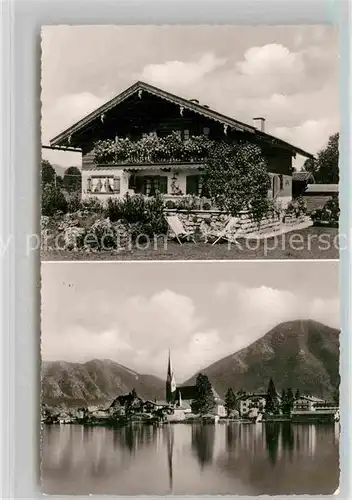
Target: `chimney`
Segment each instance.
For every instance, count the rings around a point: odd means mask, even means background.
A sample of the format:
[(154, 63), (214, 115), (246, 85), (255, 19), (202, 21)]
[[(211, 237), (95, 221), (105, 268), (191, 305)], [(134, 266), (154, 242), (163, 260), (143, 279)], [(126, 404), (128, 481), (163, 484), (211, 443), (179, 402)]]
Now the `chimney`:
[(253, 123), (254, 127), (258, 129), (262, 132), (265, 132), (265, 118), (263, 117), (256, 117), (254, 118), (253, 119)]

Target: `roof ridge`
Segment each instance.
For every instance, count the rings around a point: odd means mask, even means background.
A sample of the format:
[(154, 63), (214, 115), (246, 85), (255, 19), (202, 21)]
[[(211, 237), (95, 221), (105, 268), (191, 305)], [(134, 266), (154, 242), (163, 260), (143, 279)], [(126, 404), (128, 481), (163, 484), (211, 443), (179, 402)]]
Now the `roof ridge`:
[(184, 106), (194, 111), (202, 114), (209, 118), (234, 128), (238, 128), (243, 131), (251, 132), (260, 137), (267, 138), (293, 150), (297, 153), (307, 157), (314, 157), (311, 154), (279, 138), (260, 130), (253, 126), (229, 116), (223, 114), (213, 109), (162, 89), (141, 80), (138, 80), (133, 84), (110, 100), (87, 115), (80, 120), (63, 131), (50, 140), (50, 144), (54, 146), (67, 139), (74, 133), (78, 131), (93, 120), (104, 115), (109, 110), (136, 92), (145, 90), (155, 94), (162, 98), (167, 99), (181, 106)]

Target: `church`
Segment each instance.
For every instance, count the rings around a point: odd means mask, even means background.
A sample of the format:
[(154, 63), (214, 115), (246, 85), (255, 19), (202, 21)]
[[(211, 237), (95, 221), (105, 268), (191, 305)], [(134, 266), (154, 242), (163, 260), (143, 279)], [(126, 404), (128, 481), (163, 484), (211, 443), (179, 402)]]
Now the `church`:
[[(192, 413), (191, 406), (193, 401), (196, 397), (196, 386), (183, 386), (177, 387), (175, 376), (172, 366), (170, 350), (169, 352), (166, 382), (166, 400), (168, 404), (173, 405), (175, 409), (183, 410), (184, 414)], [(211, 413), (220, 417), (226, 417), (226, 412), (224, 402), (217, 393), (213, 387), (212, 389), (215, 400), (215, 405)]]

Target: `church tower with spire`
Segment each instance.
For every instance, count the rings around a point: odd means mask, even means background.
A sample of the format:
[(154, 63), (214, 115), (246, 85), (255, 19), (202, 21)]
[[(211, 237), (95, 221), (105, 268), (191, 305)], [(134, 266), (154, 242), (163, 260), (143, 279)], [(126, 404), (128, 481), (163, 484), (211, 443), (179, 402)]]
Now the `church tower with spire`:
[(170, 350), (169, 349), (168, 364), (167, 372), (166, 385), (166, 402), (171, 404), (175, 402), (176, 390), (176, 382), (174, 374), (172, 367)]

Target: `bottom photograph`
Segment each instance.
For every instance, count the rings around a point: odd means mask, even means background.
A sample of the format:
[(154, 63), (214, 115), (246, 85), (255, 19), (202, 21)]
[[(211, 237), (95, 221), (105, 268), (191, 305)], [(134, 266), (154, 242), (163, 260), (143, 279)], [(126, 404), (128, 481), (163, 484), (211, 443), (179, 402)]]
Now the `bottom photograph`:
[(338, 261), (166, 262), (92, 262), (42, 262), (41, 355), (41, 488), (44, 494), (69, 495), (105, 494), (124, 495), (235, 495), (333, 494), (339, 486), (339, 338), (340, 332)]

